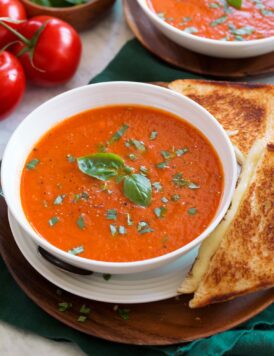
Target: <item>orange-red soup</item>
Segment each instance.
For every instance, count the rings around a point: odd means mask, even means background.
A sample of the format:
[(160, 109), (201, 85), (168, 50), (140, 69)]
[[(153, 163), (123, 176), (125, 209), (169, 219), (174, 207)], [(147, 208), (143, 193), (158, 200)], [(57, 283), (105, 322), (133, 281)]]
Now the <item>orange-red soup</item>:
[(228, 4), (227, 0), (147, 0), (150, 8), (158, 14), (158, 16), (171, 25), (181, 30), (191, 34), (212, 39), (228, 41), (238, 41), (258, 39), (274, 36), (274, 0), (243, 0), (242, 7), (238, 9)]
[[(178, 249), (193, 240), (209, 225), (217, 211), (223, 191), (223, 173), (220, 161), (212, 146), (202, 134), (189, 124), (166, 112), (144, 106), (110, 106), (85, 111), (62, 122), (46, 133), (31, 151), (22, 174), (21, 183), (21, 197), (24, 211), (33, 228), (49, 242), (62, 250), (84, 257), (102, 261), (125, 262), (142, 260), (159, 256)], [(98, 150), (115, 153), (123, 158), (126, 164), (133, 169), (132, 173), (146, 175), (152, 184), (152, 196), (150, 205), (144, 208), (132, 202), (123, 194), (123, 182), (118, 183), (115, 179), (104, 182), (82, 173), (78, 167), (76, 158), (98, 152)], [(121, 128), (127, 128), (121, 135)]]

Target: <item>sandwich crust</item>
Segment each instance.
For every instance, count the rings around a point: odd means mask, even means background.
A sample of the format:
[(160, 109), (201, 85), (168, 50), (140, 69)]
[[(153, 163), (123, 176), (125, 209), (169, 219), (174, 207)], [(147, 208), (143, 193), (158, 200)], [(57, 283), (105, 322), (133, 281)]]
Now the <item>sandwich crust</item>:
[(207, 109), (220, 123), (227, 130), (237, 132), (231, 138), (232, 143), (246, 155), (254, 143), (257, 139), (265, 137), (270, 140), (267, 136), (273, 130), (274, 100), (274, 86), (257, 84), (222, 82), (186, 79), (184, 80), (177, 80), (169, 84), (169, 88), (189, 97)]
[(215, 254), (210, 261), (207, 271), (203, 277), (190, 303), (190, 307), (195, 308), (218, 302), (224, 301), (240, 295), (256, 291), (257, 290), (274, 286), (274, 176), (274, 153), (269, 146), (265, 150), (262, 158), (259, 163), (243, 200), (236, 216), (228, 231), (223, 238)]

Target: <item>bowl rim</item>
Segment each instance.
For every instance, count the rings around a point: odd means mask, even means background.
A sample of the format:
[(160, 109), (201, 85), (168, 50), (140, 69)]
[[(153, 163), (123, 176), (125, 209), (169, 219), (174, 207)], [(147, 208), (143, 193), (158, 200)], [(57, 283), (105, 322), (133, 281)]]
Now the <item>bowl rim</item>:
[(225, 47), (239, 47), (252, 46), (262, 44), (267, 44), (273, 42), (274, 44), (274, 36), (272, 36), (260, 39), (242, 41), (225, 41), (207, 38), (191, 34), (178, 29), (176, 27), (169, 24), (157, 16), (157, 14), (151, 9), (149, 7), (147, 0), (137, 0), (139, 4), (147, 15), (160, 25), (163, 28), (168, 31), (172, 31), (183, 38), (190, 40), (194, 40), (202, 44), (215, 45), (219, 45)]
[[(27, 4), (27, 5), (37, 9), (54, 13), (56, 12), (60, 13), (61, 11), (64, 12), (68, 13), (71, 12), (75, 12), (78, 10), (80, 10), (89, 6), (90, 5), (95, 5), (95, 4), (100, 2), (100, 0), (90, 0), (85, 3), (77, 5), (77, 6), (74, 5), (66, 7), (53, 7), (43, 6), (33, 2), (30, 0), (21, 0), (23, 4)], [(37, 14), (37, 15), (34, 16), (42, 16)]]
[[(173, 258), (177, 258), (191, 250), (200, 244), (217, 226), (223, 218), (231, 202), (235, 189), (237, 178), (237, 163), (234, 149), (232, 144), (222, 125), (218, 122), (216, 118), (203, 107), (191, 99), (167, 88), (145, 83), (125, 81), (112, 81), (82, 86), (62, 93), (48, 100), (39, 106), (25, 117), (25, 118), (18, 126), (11, 136), (3, 154), (1, 174), (1, 180), (4, 196), (9, 209), (16, 220), (23, 229), (35, 242), (62, 259), (62, 257), (66, 260), (70, 260), (72, 264), (77, 265), (83, 263), (87, 266), (99, 268), (113, 268), (114, 273), (117, 268), (135, 268), (156, 264)], [(32, 227), (26, 216), (26, 225), (18, 216), (17, 212), (9, 200), (9, 196), (5, 194), (7, 182), (3, 178), (7, 176), (6, 169), (8, 172), (8, 159), (9, 153), (13, 148), (13, 142), (16, 138), (17, 133), (28, 121), (32, 121), (35, 114), (52, 102), (58, 99), (83, 91), (83, 95), (86, 89), (110, 86), (121, 86), (122, 84), (133, 89), (138, 87), (140, 89), (145, 87), (162, 93), (171, 97), (176, 97), (183, 102), (187, 102), (199, 111), (216, 126), (219, 131), (224, 143), (227, 147), (229, 156), (232, 162), (231, 183), (226, 201), (224, 201), (223, 208), (214, 217), (211, 222), (202, 233), (187, 244), (171, 252), (155, 257), (147, 259), (128, 262), (113, 262), (96, 260), (70, 254), (62, 250), (50, 243)], [(23, 211), (20, 194), (16, 197), (18, 198)], [(195, 126), (198, 130), (204, 134), (200, 128)], [(211, 142), (211, 143), (215, 150), (215, 143)], [(222, 158), (217, 154), (221, 162), (222, 164)], [(168, 112), (168, 109), (160, 109)], [(19, 172), (21, 177), (22, 171)], [(42, 134), (50, 130), (49, 129)]]

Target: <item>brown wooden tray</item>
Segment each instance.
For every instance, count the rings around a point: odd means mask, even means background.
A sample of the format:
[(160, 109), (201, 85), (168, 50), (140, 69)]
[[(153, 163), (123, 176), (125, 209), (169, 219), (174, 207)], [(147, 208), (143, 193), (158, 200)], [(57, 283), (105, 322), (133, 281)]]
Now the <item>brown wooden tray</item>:
[[(33, 269), (23, 256), (16, 244), (10, 230), (7, 217), (7, 209), (4, 199), (0, 198), (0, 252), (11, 274), (18, 284), (31, 300), (53, 317), (73, 328), (93, 336), (116, 342), (139, 345), (168, 345), (181, 343), (212, 335), (236, 326), (254, 316), (263, 310), (274, 301), (274, 290), (267, 290), (245, 296), (229, 302), (214, 305), (197, 310), (191, 310), (188, 306), (189, 296), (182, 296), (179, 300), (171, 299), (159, 302), (126, 306), (130, 309), (130, 320), (124, 321), (114, 310), (114, 305), (92, 301), (62, 291), (62, 296), (56, 295), (57, 287), (49, 282)], [(84, 323), (78, 322), (79, 310), (84, 303), (92, 309), (91, 317)], [(58, 311), (58, 303), (64, 301), (72, 303), (72, 308), (64, 314)]]
[(209, 76), (217, 78), (226, 78), (237, 79), (249, 76), (253, 76), (264, 75), (274, 73), (274, 52), (256, 57), (243, 59), (224, 59), (211, 57), (193, 52), (176, 44), (165, 36), (155, 27), (144, 13), (137, 1), (128, 0), (124, 0), (123, 4), (125, 16), (128, 24), (131, 29), (143, 46), (155, 55), (165, 61), (175, 66), (197, 74)]

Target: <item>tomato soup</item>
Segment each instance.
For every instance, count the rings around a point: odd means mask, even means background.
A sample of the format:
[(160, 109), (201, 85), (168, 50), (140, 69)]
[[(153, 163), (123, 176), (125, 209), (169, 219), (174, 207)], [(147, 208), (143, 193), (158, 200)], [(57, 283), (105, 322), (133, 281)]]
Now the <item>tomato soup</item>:
[(239, 9), (229, 5), (227, 0), (147, 0), (150, 7), (153, 11), (157, 13), (159, 17), (171, 25), (181, 30), (191, 34), (212, 39), (227, 41), (238, 41), (259, 39), (274, 36), (274, 0), (243, 0), (241, 8)]
[(202, 133), (188, 123), (171, 114), (154, 108), (139, 106), (108, 106), (85, 111), (67, 119), (48, 131), (32, 149), (22, 173), (21, 182), (21, 197), (23, 208), (27, 218), (35, 230), (53, 245), (72, 254), (101, 261), (124, 262), (143, 260), (159, 256), (178, 249), (193, 240), (206, 229), (216, 214), (223, 191), (223, 173), (222, 166), (214, 149)]

